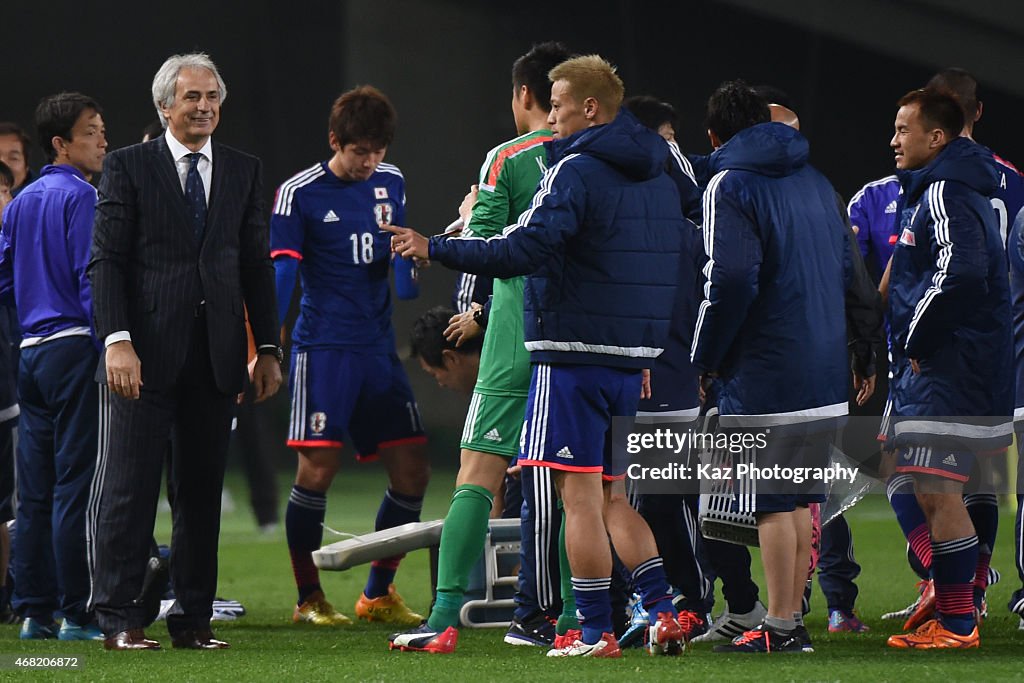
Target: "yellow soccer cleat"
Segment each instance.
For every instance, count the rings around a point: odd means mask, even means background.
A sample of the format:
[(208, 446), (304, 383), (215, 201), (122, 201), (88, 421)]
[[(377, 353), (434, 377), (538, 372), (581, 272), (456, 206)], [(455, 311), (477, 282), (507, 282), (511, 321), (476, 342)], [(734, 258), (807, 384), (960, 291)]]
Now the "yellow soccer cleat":
[(351, 620), (346, 616), (338, 612), (326, 599), (323, 591), (315, 591), (300, 605), (296, 606), (292, 616), (293, 622), (298, 623), (304, 622), (313, 624), (317, 626), (334, 626), (351, 624)]
[(396, 591), (392, 583), (388, 588), (388, 594), (375, 598), (368, 598), (365, 593), (361, 595), (355, 606), (355, 613), (358, 618), (364, 620), (406, 626), (419, 626), (425, 618), (409, 609), (400, 595)]
[(893, 635), (888, 638), (887, 643), (890, 647), (905, 649), (955, 649), (978, 648), (980, 644), (980, 638), (976, 625), (969, 635), (960, 635), (945, 629), (937, 619), (932, 619), (912, 633)]

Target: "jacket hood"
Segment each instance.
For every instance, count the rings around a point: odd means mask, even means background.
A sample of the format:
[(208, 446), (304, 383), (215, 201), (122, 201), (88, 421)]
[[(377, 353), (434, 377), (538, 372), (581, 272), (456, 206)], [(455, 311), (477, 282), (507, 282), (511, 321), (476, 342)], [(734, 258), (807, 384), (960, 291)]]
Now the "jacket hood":
[(805, 137), (797, 130), (785, 124), (774, 122), (767, 122), (749, 127), (739, 132), (710, 156), (709, 163), (712, 173), (717, 173), (723, 170), (745, 170), (772, 177), (780, 177), (791, 175), (808, 162), (809, 154), (809, 144)]
[(596, 158), (616, 168), (629, 177), (638, 180), (648, 180), (663, 173), (669, 152), (668, 146), (660, 135), (644, 126), (627, 110), (621, 108), (615, 119), (609, 123), (584, 129), (564, 139), (558, 139), (545, 143), (549, 161), (549, 168), (566, 156), (579, 153)]
[(999, 183), (999, 176), (992, 152), (987, 148), (965, 137), (959, 137), (952, 141), (928, 164), (920, 169), (896, 171), (909, 203), (915, 202), (930, 184), (944, 180), (953, 180), (964, 184), (987, 197), (992, 195)]

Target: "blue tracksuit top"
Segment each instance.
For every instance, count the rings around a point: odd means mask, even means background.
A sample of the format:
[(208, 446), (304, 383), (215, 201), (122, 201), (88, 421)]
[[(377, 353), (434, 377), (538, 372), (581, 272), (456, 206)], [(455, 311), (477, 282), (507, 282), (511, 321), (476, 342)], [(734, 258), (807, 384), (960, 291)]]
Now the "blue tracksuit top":
[(0, 235), (0, 295), (13, 292), (23, 338), (42, 338), (72, 328), (92, 329), (90, 284), (86, 275), (97, 193), (80, 171), (68, 165), (48, 165), (41, 170), (39, 178), (21, 192), (4, 210)]

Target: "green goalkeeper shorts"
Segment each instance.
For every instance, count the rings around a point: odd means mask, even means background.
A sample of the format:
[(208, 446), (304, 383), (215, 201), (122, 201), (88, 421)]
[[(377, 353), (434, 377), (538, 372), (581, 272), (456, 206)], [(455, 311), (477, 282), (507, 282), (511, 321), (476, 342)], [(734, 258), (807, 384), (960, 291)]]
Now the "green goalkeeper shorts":
[(520, 436), (524, 421), (526, 396), (491, 395), (474, 392), (468, 410), (461, 442), (461, 448), (513, 458), (519, 456)]

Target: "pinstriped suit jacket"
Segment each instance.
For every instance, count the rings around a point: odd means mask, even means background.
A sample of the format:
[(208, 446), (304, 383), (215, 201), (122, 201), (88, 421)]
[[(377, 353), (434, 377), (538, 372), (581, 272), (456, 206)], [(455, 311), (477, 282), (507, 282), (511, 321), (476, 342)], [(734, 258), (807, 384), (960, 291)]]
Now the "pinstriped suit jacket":
[(213, 169), (206, 229), (202, 244), (196, 244), (181, 183), (165, 140), (161, 137), (109, 153), (104, 162), (95, 219), (89, 273), (92, 289), (96, 334), (101, 340), (114, 331), (128, 330), (140, 361), (144, 388), (162, 390), (175, 382), (184, 363), (197, 306), (205, 300), (211, 361), (217, 388), (225, 393), (236, 393), (244, 387), (247, 346), (243, 302), (247, 309), (257, 345), (277, 344), (277, 317), (273, 266), (269, 256), (269, 237), (262, 194), (261, 165), (257, 158), (214, 142)]

